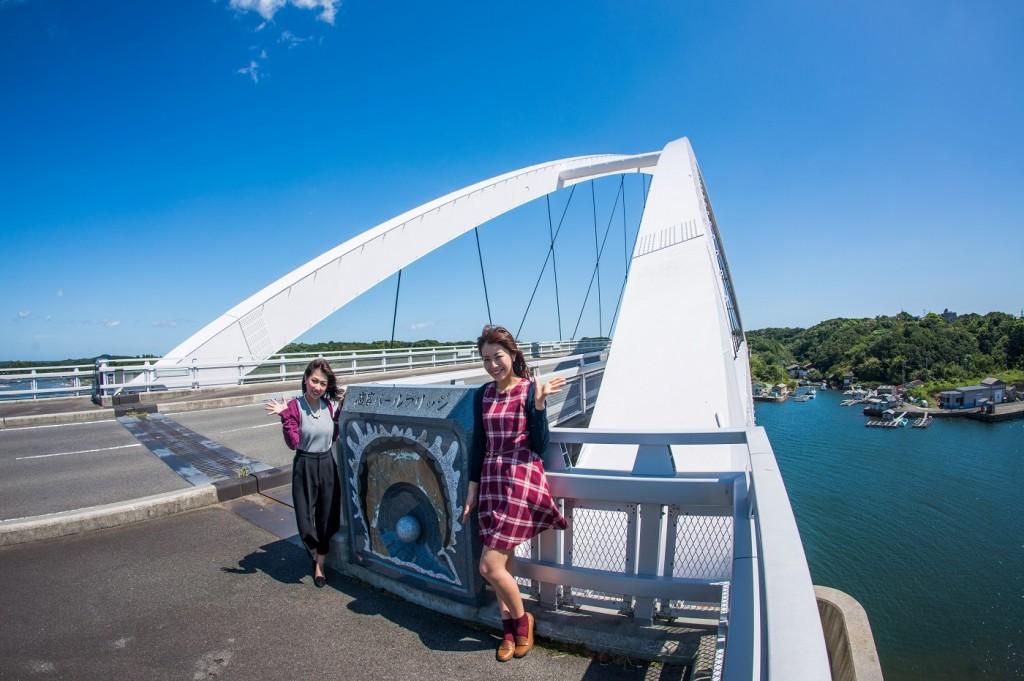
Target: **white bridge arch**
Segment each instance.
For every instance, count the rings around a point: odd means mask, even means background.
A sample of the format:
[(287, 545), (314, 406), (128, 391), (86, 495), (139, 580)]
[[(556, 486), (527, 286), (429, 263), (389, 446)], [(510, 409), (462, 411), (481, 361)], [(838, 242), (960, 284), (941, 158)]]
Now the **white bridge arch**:
[[(589, 179), (626, 172), (651, 172), (660, 155), (656, 153), (629, 156), (607, 155), (578, 157), (536, 165), (488, 179), (448, 194), (392, 218), (327, 251), (260, 290), (190, 336), (156, 364), (158, 368), (186, 365), (194, 361), (235, 361), (239, 356), (262, 361), (358, 296), (425, 255), (475, 227), (524, 204), (558, 190)], [(324, 289), (332, 293), (328, 296), (317, 294)]]
[[(584, 156), (535, 165), (468, 186), (392, 218), (331, 249), (250, 296), (178, 345), (156, 364), (157, 370), (199, 362), (235, 361), (240, 357), (264, 360), (347, 303), (406, 266), (462, 234), (514, 208), (578, 182), (614, 174), (641, 172), (653, 175), (615, 331), (615, 343), (592, 420), (593, 426), (620, 427), (624, 408), (636, 399), (637, 375), (655, 371), (665, 388), (663, 397), (645, 400), (645, 409), (627, 409), (633, 428), (718, 428), (752, 426), (753, 417), (746, 346), (718, 230), (690, 142), (685, 138), (669, 143), (660, 153)], [(603, 444), (584, 451), (582, 462), (609, 467), (632, 466), (632, 456)], [(237, 368), (224, 369), (237, 378)]]

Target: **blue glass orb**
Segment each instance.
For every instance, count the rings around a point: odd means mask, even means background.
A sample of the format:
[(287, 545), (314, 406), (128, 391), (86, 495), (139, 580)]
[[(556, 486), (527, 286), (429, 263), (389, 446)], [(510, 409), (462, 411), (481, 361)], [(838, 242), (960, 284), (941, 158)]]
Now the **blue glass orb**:
[(421, 526), (419, 520), (415, 517), (411, 515), (405, 515), (398, 519), (395, 526), (395, 533), (400, 540), (407, 543), (415, 542), (420, 537), (421, 531)]

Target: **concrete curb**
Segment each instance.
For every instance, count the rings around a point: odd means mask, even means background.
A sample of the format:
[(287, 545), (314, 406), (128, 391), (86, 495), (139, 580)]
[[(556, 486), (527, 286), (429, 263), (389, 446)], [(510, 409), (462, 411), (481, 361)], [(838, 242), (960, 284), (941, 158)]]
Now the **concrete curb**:
[(291, 465), (281, 468), (273, 468), (235, 479), (220, 480), (209, 485), (170, 492), (109, 504), (16, 520), (0, 521), (0, 547), (54, 538), (101, 529), (107, 529), (158, 518), (262, 492), (291, 482), (292, 470)]
[(82, 423), (114, 419), (114, 409), (100, 409), (96, 410), (17, 416), (0, 418), (0, 429), (45, 425), (52, 425), (72, 423)]
[(292, 465), (281, 468), (272, 468), (263, 470), (240, 478), (220, 480), (213, 483), (219, 502), (227, 501), (252, 494), (260, 493), (273, 488), (291, 483)]
[(204, 486), (154, 495), (131, 500), (24, 519), (0, 522), (0, 547), (54, 538), (125, 525), (170, 515), (218, 503), (217, 489), (211, 485)]
[(212, 398), (175, 402), (161, 402), (156, 404), (157, 410), (161, 413), (169, 414), (237, 406), (242, 406), (261, 403), (271, 398), (278, 397), (289, 399), (298, 395), (300, 392), (292, 388), (253, 395), (246, 395), (218, 398)]
[(883, 677), (875, 644), (866, 612), (859, 602), (849, 595), (833, 588), (815, 585), (815, 593), (829, 656), (833, 680), (838, 681), (882, 681)]

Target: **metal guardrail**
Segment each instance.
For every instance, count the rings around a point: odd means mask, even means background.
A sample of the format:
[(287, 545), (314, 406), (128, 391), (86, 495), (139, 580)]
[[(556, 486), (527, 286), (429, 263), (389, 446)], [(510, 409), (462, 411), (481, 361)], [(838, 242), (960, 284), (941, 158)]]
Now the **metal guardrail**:
[[(629, 432), (552, 427), (550, 447), (545, 455), (551, 492), (571, 518), (568, 530), (544, 532), (518, 550), (511, 570), (526, 591), (551, 608), (609, 607), (646, 625), (656, 617), (672, 617), (681, 604), (701, 606), (718, 622), (717, 679), (828, 679), (829, 669), (815, 598), (798, 532), (774, 455), (761, 427), (700, 432)], [(683, 445), (744, 446), (748, 458), (743, 470), (678, 474), (664, 477), (632, 475), (621, 471), (583, 470), (572, 466), (567, 450), (585, 443), (631, 445), (642, 449)]]
[[(100, 359), (95, 365), (64, 365), (7, 369), (0, 369), (0, 400), (82, 396), (87, 395), (111, 396), (123, 391), (153, 392), (173, 388), (195, 389), (299, 380), (308, 362), (317, 357), (327, 358), (338, 375), (352, 375), (475, 363), (480, 359), (474, 344), (427, 347), (311, 353), (280, 353), (263, 360), (245, 357), (200, 362), (196, 360), (183, 364), (166, 367), (167, 358)], [(587, 340), (577, 341), (551, 341), (520, 344), (529, 359), (599, 351), (610, 346), (610, 340)]]

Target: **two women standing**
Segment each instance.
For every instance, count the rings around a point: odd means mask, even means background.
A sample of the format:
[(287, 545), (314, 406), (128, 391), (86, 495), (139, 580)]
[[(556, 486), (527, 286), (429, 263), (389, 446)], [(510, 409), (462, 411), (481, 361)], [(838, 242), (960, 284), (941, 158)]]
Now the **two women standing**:
[[(533, 381), (524, 357), (511, 333), (501, 326), (485, 326), (476, 343), (486, 371), (493, 380), (480, 388), (475, 395), (475, 423), (468, 489), (462, 519), (464, 526), (476, 509), (483, 548), (479, 564), (480, 573), (493, 588), (499, 602), (504, 634), (495, 654), (500, 662), (527, 655), (534, 643), (534, 618), (525, 611), (518, 584), (508, 569), (516, 547), (548, 528), (566, 529), (567, 524), (549, 490), (540, 454), (546, 449), (549, 437), (546, 409), (546, 398), (561, 391), (566, 381), (560, 377), (542, 384)], [(313, 556), (314, 581), (319, 588), (326, 583), (323, 565), (332, 535), (339, 529), (341, 484), (332, 450), (338, 435), (339, 391), (334, 373), (325, 359), (311, 361), (304, 374), (301, 396), (286, 403), (271, 399), (266, 406), (268, 414), (280, 415), (286, 444), (296, 451), (292, 475), (294, 507), (300, 536)]]

